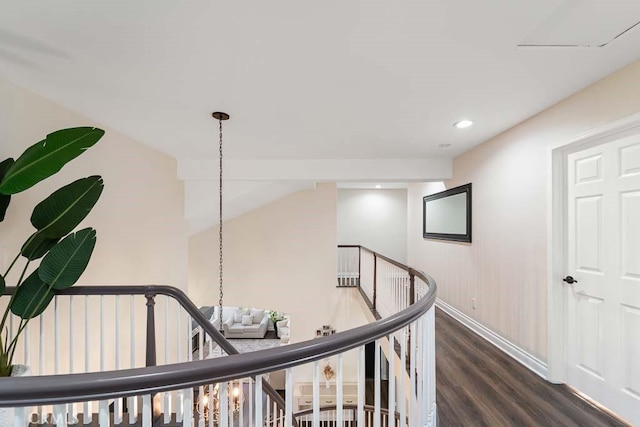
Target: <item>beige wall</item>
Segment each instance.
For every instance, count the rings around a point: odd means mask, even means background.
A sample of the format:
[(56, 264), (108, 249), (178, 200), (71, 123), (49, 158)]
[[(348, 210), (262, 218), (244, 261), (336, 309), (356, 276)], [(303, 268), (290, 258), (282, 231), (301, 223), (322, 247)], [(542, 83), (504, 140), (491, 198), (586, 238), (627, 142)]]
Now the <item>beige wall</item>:
[[(333, 184), (320, 184), (316, 189), (300, 191), (228, 221), (224, 225), (224, 305), (260, 307), (290, 313), (294, 319), (295, 325), (292, 329), (292, 340), (303, 340), (311, 337), (316, 328), (331, 322), (335, 304), (329, 297), (336, 287), (336, 190)], [(199, 305), (216, 305), (218, 301), (218, 227), (213, 227), (189, 238), (189, 295)]]
[(361, 245), (403, 263), (407, 262), (407, 189), (339, 189), (337, 205), (337, 227), (338, 243), (343, 245), (356, 244)]
[[(473, 244), (446, 243), (422, 239), (422, 196), (442, 190), (444, 186), (436, 184), (411, 184), (408, 194), (409, 214), (408, 263), (431, 274), (438, 283), (440, 298), (532, 354), (544, 360), (547, 354), (547, 189), (549, 170), (550, 147), (567, 142), (586, 131), (640, 111), (640, 62), (636, 62), (455, 159), (454, 164), (454, 178), (446, 183), (447, 188), (473, 182)], [(471, 298), (477, 298), (477, 309), (472, 309)]]
[[(300, 191), (228, 221), (224, 223), (224, 305), (258, 307), (290, 313), (291, 319), (291, 342), (297, 342), (313, 338), (316, 329), (328, 323), (341, 331), (367, 322), (359, 297), (348, 290), (336, 289), (337, 246), (336, 229), (336, 184), (319, 184), (315, 189)], [(214, 227), (192, 236), (189, 242), (189, 294), (198, 305), (216, 305), (218, 301), (218, 228)]]
[[(97, 229), (98, 241), (91, 261), (79, 284), (167, 284), (186, 289), (187, 279), (187, 234), (183, 211), (183, 185), (176, 177), (176, 163), (174, 159), (77, 114), (61, 106), (6, 81), (0, 79), (0, 159), (19, 156), (28, 146), (44, 138), (46, 134), (58, 129), (77, 126), (97, 126), (105, 129), (106, 134), (98, 144), (70, 163), (57, 175), (14, 197), (4, 222), (0, 223), (0, 270), (4, 271), (23, 243), (34, 230), (29, 221), (33, 207), (56, 189), (81, 177), (98, 174), (103, 176), (105, 183), (104, 191), (98, 203), (80, 227), (92, 226)], [(144, 300), (135, 307), (139, 316), (137, 333), (140, 338), (144, 335), (144, 310)], [(113, 338), (113, 313), (107, 316), (106, 334)], [(90, 312), (93, 321), (98, 318), (98, 306), (94, 305)], [(79, 316), (85, 316), (79, 300), (75, 310)], [(122, 313), (129, 313), (128, 301), (122, 301)], [(122, 348), (123, 355), (129, 352), (125, 341)], [(66, 356), (62, 357), (61, 366), (67, 366)], [(17, 276), (11, 274), (9, 282), (17, 280)], [(159, 322), (162, 323), (162, 311), (158, 310)], [(114, 352), (109, 352), (107, 360), (112, 360)], [(62, 313), (68, 313), (66, 306), (62, 305)], [(138, 359), (144, 358), (144, 353), (138, 352)], [(98, 337), (96, 328), (91, 337)], [(158, 340), (163, 344), (163, 333)]]
[(80, 282), (87, 284), (171, 284), (185, 289), (187, 276), (187, 246), (186, 227), (183, 212), (183, 194), (182, 183), (176, 179), (176, 163), (174, 159), (30, 92), (0, 79), (0, 158), (17, 157), (30, 145), (44, 138), (46, 134), (58, 129), (77, 126), (97, 126), (105, 129), (106, 134), (98, 144), (70, 163), (57, 175), (14, 197), (5, 221), (0, 224), (0, 249), (14, 255), (20, 246), (33, 231), (29, 219), (33, 206), (59, 187), (84, 176), (98, 174), (104, 177), (105, 188), (99, 202), (81, 226), (93, 226), (98, 231), (98, 242), (91, 262)]

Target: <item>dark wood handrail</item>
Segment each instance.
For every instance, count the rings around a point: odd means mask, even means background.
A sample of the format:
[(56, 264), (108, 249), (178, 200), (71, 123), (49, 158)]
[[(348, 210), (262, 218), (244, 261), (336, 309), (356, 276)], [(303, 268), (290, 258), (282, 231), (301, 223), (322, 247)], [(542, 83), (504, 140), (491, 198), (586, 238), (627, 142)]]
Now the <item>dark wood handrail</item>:
[[(218, 382), (223, 382), (243, 377), (263, 374), (296, 366), (323, 359), (356, 348), (401, 329), (421, 317), (434, 305), (437, 289), (435, 281), (424, 273), (411, 270), (428, 284), (428, 292), (413, 305), (391, 316), (372, 323), (329, 336), (269, 349), (249, 353), (235, 354), (220, 358), (141, 368), (78, 374), (50, 375), (31, 377), (4, 377), (0, 389), (0, 407), (18, 407), (88, 401), (149, 394), (182, 389)], [(176, 296), (187, 301), (187, 310), (193, 318), (204, 324), (207, 332), (213, 337), (222, 336), (209, 323), (180, 289), (164, 286), (116, 287), (125, 292), (136, 289), (141, 293), (152, 293)], [(83, 291), (100, 296), (100, 288), (107, 292), (110, 287), (72, 287), (67, 294), (78, 294)], [(112, 289), (105, 294), (117, 295), (118, 289)]]
[(338, 248), (359, 248), (372, 254), (377, 257), (397, 267), (407, 271), (414, 270), (408, 266), (370, 249), (364, 246), (358, 245), (338, 245)]
[[(147, 323), (147, 338), (146, 361), (147, 367), (155, 366), (155, 326), (153, 322), (153, 300), (156, 295), (163, 295), (172, 298), (178, 302), (181, 306), (202, 329), (229, 355), (239, 354), (239, 352), (209, 321), (182, 290), (174, 287), (153, 285), (145, 286), (118, 286), (99, 285), (95, 286), (76, 286), (69, 288), (55, 291), (56, 295), (74, 296), (72, 295), (95, 296), (142, 295), (147, 298), (148, 315), (147, 322), (151, 320), (151, 324)], [(280, 409), (284, 410), (285, 402), (281, 395), (268, 382), (263, 381), (262, 386), (263, 390), (276, 404)], [(6, 287), (1, 295), (12, 295), (17, 287)], [(7, 405), (0, 391), (0, 407), (13, 405)], [(33, 377), (40, 378), (45, 376)]]

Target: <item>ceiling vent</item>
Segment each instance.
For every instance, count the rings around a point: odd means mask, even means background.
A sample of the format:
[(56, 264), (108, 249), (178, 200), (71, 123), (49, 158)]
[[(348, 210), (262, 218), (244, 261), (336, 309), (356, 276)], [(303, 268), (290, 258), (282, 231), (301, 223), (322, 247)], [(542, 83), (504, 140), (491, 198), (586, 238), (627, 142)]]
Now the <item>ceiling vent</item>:
[(533, 47), (603, 47), (627, 33), (640, 27), (640, 1), (634, 0), (566, 0), (528, 36), (517, 46), (522, 48)]

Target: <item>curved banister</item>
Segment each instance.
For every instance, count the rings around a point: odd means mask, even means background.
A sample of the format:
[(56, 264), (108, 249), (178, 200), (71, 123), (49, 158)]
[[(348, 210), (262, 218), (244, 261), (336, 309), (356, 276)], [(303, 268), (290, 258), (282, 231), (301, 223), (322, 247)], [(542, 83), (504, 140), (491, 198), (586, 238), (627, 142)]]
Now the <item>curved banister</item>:
[[(73, 296), (106, 296), (129, 295), (162, 295), (170, 297), (177, 301), (181, 306), (202, 329), (229, 355), (239, 354), (238, 350), (227, 340), (221, 332), (214, 328), (211, 323), (193, 303), (183, 291), (175, 287), (158, 285), (139, 285), (113, 286), (97, 285), (95, 286), (78, 286), (56, 291), (56, 295)], [(278, 406), (284, 408), (285, 404), (284, 400), (269, 383), (263, 382), (263, 389)], [(3, 395), (4, 387), (0, 391), (0, 407), (11, 406), (22, 406), (19, 404), (10, 404)], [(12, 295), (17, 287), (5, 287), (3, 295)], [(50, 400), (37, 401), (33, 399), (28, 404), (37, 404), (54, 403)], [(13, 390), (10, 381), (2, 383), (7, 386), (7, 390)], [(31, 385), (31, 393), (38, 393), (38, 387)], [(52, 375), (51, 377), (61, 380), (64, 375)], [(77, 378), (83, 375), (91, 375), (91, 373), (73, 374)], [(117, 374), (124, 370), (108, 371)], [(32, 378), (41, 379), (48, 376), (37, 376)], [(149, 368), (131, 369), (135, 371)], [(68, 400), (64, 402), (71, 402), (75, 400)]]
[(426, 282), (426, 280), (421, 277), (418, 273), (421, 273), (417, 270), (415, 270), (408, 266), (390, 258), (373, 250), (361, 245), (338, 245), (339, 248), (358, 248), (364, 250), (389, 263), (397, 267), (409, 271), (407, 272), (412, 272)]
[[(228, 348), (223, 347), (230, 355), (226, 357), (158, 366), (92, 373), (3, 378), (0, 390), (0, 407), (39, 405), (114, 398), (175, 390), (217, 382), (221, 382), (251, 375), (256, 375), (287, 368), (318, 360), (359, 347), (376, 339), (381, 338), (415, 321), (429, 310), (434, 304), (436, 295), (436, 283), (430, 276), (406, 266), (401, 267), (423, 280), (428, 286), (428, 291), (419, 301), (398, 313), (372, 323), (329, 336), (276, 348), (241, 354), (230, 344)], [(167, 295), (176, 298), (197, 322), (204, 322), (203, 329), (215, 339), (223, 336), (209, 322), (181, 290), (166, 286), (126, 286), (116, 287), (92, 286), (70, 288), (59, 293), (69, 295), (83, 295), (87, 294), (100, 295), (126, 294), (130, 292)]]

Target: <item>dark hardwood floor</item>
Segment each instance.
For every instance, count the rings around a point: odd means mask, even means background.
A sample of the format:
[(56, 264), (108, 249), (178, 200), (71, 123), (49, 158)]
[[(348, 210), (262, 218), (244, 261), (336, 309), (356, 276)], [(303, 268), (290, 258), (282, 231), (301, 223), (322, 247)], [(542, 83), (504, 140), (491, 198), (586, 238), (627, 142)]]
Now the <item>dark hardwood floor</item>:
[(437, 398), (439, 421), (440, 427), (465, 426), (589, 426), (627, 426), (624, 423), (599, 410), (573, 393), (568, 387), (547, 382), (438, 309), (436, 313), (436, 354)]

